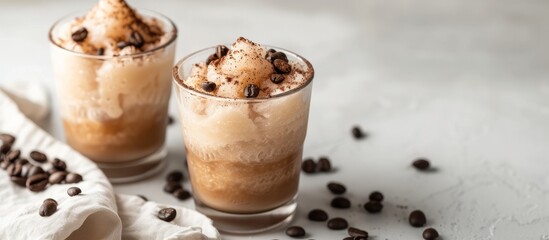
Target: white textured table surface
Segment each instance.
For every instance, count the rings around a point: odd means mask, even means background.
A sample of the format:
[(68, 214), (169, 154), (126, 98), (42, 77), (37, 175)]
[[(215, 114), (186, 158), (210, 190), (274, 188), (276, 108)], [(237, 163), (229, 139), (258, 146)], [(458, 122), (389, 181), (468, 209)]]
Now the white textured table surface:
[[(427, 215), (428, 225), (437, 228), (444, 239), (549, 239), (549, 43), (549, 0), (413, 0), (301, 1), (135, 1), (129, 3), (139, 8), (153, 9), (170, 17), (179, 27), (177, 59), (197, 49), (232, 41), (241, 35), (258, 42), (291, 49), (310, 59), (316, 69), (308, 134), (305, 146), (305, 156), (328, 155), (338, 169), (336, 173), (302, 177), (298, 212), (295, 224), (304, 226), (310, 239), (342, 239), (346, 233), (328, 230), (323, 223), (310, 223), (305, 216), (311, 208), (325, 208), (331, 216), (347, 217), (351, 225), (368, 230), (373, 239), (421, 239), (421, 230), (408, 226), (407, 215), (414, 209), (422, 209)], [(95, 1), (30, 1), (0, 1), (0, 86), (24, 80), (33, 80), (53, 90), (47, 36), (48, 28), (56, 19), (70, 12), (90, 8)], [(117, 192), (142, 194), (153, 200), (192, 207), (191, 201), (180, 202), (161, 191), (167, 169), (162, 175), (139, 183), (114, 186)], [(331, 196), (324, 185), (331, 179), (346, 183), (353, 210), (336, 210), (329, 207)], [(183, 145), (178, 126), (170, 126), (168, 135), (169, 169), (182, 169)], [(371, 190), (381, 190), (385, 195), (385, 207), (380, 215), (367, 214), (361, 207)], [(419, 173), (408, 165), (417, 157), (428, 157), (439, 171), (432, 173)], [(282, 229), (255, 236), (224, 236), (224, 239), (287, 239)], [(58, 138), (63, 138), (58, 113), (55, 107), (45, 128)], [(367, 140), (357, 142), (351, 138), (350, 128), (357, 123), (371, 135)], [(175, 115), (175, 101), (170, 110)]]

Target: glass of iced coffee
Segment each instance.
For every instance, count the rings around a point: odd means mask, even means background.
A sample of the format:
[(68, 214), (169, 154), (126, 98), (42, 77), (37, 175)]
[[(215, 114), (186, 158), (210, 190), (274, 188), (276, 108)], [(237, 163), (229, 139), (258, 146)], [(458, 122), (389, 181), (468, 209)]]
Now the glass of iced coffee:
[(209, 48), (193, 53), (179, 61), (174, 68), (174, 77), (190, 177), (197, 210), (212, 218), (217, 228), (221, 231), (234, 233), (250, 233), (264, 231), (281, 225), (291, 221), (296, 208), (296, 201), (303, 147), (307, 126), (312, 84), (314, 73), (313, 67), (306, 59), (292, 52), (273, 47), (259, 45), (244, 38), (240, 38), (229, 47), (222, 45)]
[(73, 148), (96, 162), (99, 166), (113, 182), (132, 181), (152, 174), (162, 169), (166, 152), (163, 147), (165, 139), (168, 116), (168, 103), (171, 91), (171, 70), (173, 65), (177, 32), (175, 25), (167, 18), (155, 12), (134, 10), (122, 0), (100, 0), (90, 11), (72, 14), (61, 19), (53, 25), (49, 33), (54, 74), (57, 84), (57, 95), (67, 143)]

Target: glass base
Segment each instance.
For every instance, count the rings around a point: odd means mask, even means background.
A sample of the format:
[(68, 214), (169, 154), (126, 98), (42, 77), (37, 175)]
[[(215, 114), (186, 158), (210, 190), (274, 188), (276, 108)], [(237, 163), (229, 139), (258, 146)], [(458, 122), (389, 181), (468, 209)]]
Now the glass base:
[(269, 211), (251, 214), (235, 214), (223, 212), (210, 208), (199, 202), (195, 199), (196, 210), (212, 219), (215, 227), (221, 232), (235, 234), (251, 234), (263, 232), (285, 226), (292, 221), (296, 211), (297, 205), (297, 194), (292, 200), (277, 208)]
[(108, 178), (110, 182), (114, 184), (119, 183), (126, 183), (138, 181), (149, 177), (153, 176), (161, 171), (165, 167), (166, 163), (165, 159), (167, 155), (167, 151), (165, 146), (162, 146), (159, 150), (143, 158), (128, 162), (114, 163), (107, 163), (95, 162), (98, 166), (105, 174)]

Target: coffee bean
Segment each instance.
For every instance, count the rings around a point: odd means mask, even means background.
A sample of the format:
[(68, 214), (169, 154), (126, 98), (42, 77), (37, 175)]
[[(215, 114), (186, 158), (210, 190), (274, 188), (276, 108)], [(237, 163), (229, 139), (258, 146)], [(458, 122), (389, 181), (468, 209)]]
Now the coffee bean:
[(276, 72), (281, 73), (287, 74), (288, 73), (291, 71), (291, 66), (288, 62), (281, 59), (276, 59), (273, 61), (273, 65), (276, 71)]
[(222, 45), (218, 45), (216, 48), (216, 54), (217, 58), (221, 59), (223, 57), (227, 54), (229, 50), (226, 46)]
[(148, 201), (148, 198), (143, 195), (139, 194), (137, 195), (135, 196), (137, 196), (144, 200), (144, 201)]
[(179, 188), (173, 192), (173, 195), (180, 200), (186, 200), (190, 198), (191, 197), (191, 193), (188, 191), (182, 188)]
[(308, 219), (312, 221), (321, 221), (319, 222), (326, 221), (328, 218), (328, 214), (324, 211), (320, 209), (314, 209), (310, 211), (308, 215)]
[(383, 194), (378, 191), (376, 191), (372, 192), (369, 196), (369, 200), (373, 201), (382, 202), (384, 198)]
[(104, 48), (99, 48), (97, 51), (97, 55), (102, 56), (103, 56), (105, 51)]
[(77, 183), (82, 181), (83, 179), (81, 175), (76, 173), (71, 173), (67, 174), (67, 175), (65, 179), (65, 182), (70, 184), (71, 183)]
[(79, 195), (82, 192), (80, 188), (76, 187), (70, 187), (69, 189), (68, 187), (67, 194), (72, 197), (73, 196)]
[(39, 215), (43, 217), (51, 216), (53, 214), (57, 211), (57, 203), (55, 200), (51, 199), (46, 199), (42, 204), (39, 210)]
[(247, 98), (256, 98), (259, 94), (260, 90), (258, 86), (255, 84), (248, 84), (244, 89), (244, 96)]
[(57, 158), (55, 158), (52, 163), (53, 168), (54, 168), (61, 171), (65, 171), (67, 166), (66, 167), (66, 163), (64, 161)]
[(352, 129), (352, 134), (355, 139), (361, 139), (366, 137), (366, 134), (362, 131), (360, 127), (356, 126), (355, 125)]
[(11, 150), (12, 144), (6, 143), (4, 141), (0, 147), (0, 154), (5, 154), (9, 152)]
[(213, 61), (217, 60), (218, 58), (216, 54), (215, 53), (210, 55), (209, 55), (207, 59), (206, 60), (206, 65), (208, 65)]
[(173, 116), (168, 116), (168, 125), (171, 125), (175, 123), (175, 120)]
[(351, 226), (348, 230), (348, 234), (353, 237), (368, 237), (368, 232), (367, 232), (364, 230), (352, 227)]
[(61, 171), (55, 168), (51, 168), (46, 172), (50, 175), (51, 175), (55, 173)]
[(141, 48), (144, 44), (144, 40), (142, 36), (139, 32), (135, 31), (134, 31), (130, 34), (129, 43), (137, 48)]
[(346, 209), (350, 208), (351, 204), (350, 200), (344, 197), (335, 197), (331, 202), (331, 206), (335, 208), (342, 209)]
[(288, 58), (287, 58), (286, 54), (285, 54), (282, 52), (275, 52), (270, 55), (270, 60), (272, 63), (276, 60), (278, 59), (282, 60), (286, 62), (288, 62)]
[(164, 187), (163, 190), (168, 193), (173, 193), (177, 190), (182, 188), (181, 184), (177, 182), (167, 182)]
[(202, 82), (201, 86), (203, 90), (207, 92), (211, 92), (215, 90), (216, 88), (216, 84), (214, 82), (206, 81), (204, 82)]
[(370, 201), (366, 203), (365, 202), (364, 208), (367, 212), (372, 213), (379, 213), (383, 209), (383, 205), (380, 202), (376, 201)]
[(177, 213), (175, 209), (173, 208), (162, 208), (158, 213), (158, 218), (164, 221), (169, 222), (170, 222), (175, 219)]
[(11, 163), (12, 163), (19, 158), (21, 153), (20, 150), (13, 150), (11, 151), (5, 155), (5, 161), (7, 161)]
[(432, 228), (429, 228), (425, 229), (422, 235), (425, 240), (434, 240), (438, 238), (439, 237), (439, 233), (434, 229)]
[(36, 192), (43, 191), (48, 183), (48, 175), (45, 173), (39, 173), (41, 174), (36, 174), (31, 176), (27, 178), (26, 185), (27, 188), (31, 191)]
[(330, 160), (326, 157), (320, 157), (317, 166), (317, 170), (320, 172), (330, 172), (331, 170), (331, 164)]
[(315, 173), (316, 171), (316, 163), (311, 159), (305, 159), (302, 164), (301, 169), (302, 167), (303, 172), (308, 173)]
[(13, 163), (7, 168), (7, 172), (9, 176), (16, 176), (20, 177), (22, 174), (22, 165), (19, 163)]
[(36, 162), (43, 163), (47, 161), (47, 156), (43, 153), (35, 150), (30, 153), (30, 158), (36, 161)]
[(63, 182), (66, 178), (68, 174), (67, 172), (63, 171), (56, 171), (49, 176), (48, 181), (51, 184), (59, 184)]
[(424, 213), (422, 211), (418, 210), (415, 210), (410, 213), (409, 220), (410, 225), (414, 227), (421, 227), (425, 225), (426, 223), (426, 217)]
[(425, 170), (429, 168), (430, 166), (430, 162), (428, 160), (424, 159), (416, 159), (412, 164), (416, 169), (421, 170)]
[(48, 198), (44, 200), (43, 203), (50, 202), (52, 202), (56, 205), (58, 205), (58, 202), (55, 200), (51, 198)]
[(3, 142), (1, 143), (13, 145), (16, 139), (13, 135), (3, 133), (1, 134), (0, 135), (0, 140)]
[(335, 230), (340, 230), (345, 229), (348, 227), (348, 223), (345, 219), (337, 217), (338, 218), (334, 218), (330, 219), (327, 223), (327, 227), (330, 229)]
[(278, 84), (284, 81), (285, 77), (283, 74), (279, 74), (275, 73), (273, 74), (271, 74), (270, 78), (271, 82), (276, 83), (274, 84)]
[(298, 226), (292, 226), (286, 229), (286, 235), (287, 235), (294, 238), (304, 237), (306, 234), (305, 230), (302, 227)]
[(327, 186), (330, 191), (334, 194), (342, 194), (346, 192), (346, 187), (343, 185), (339, 183), (333, 182), (329, 182)]
[(265, 59), (269, 60), (270, 62), (271, 55), (277, 51), (273, 49), (269, 49), (269, 51), (268, 49), (265, 55)]
[(29, 162), (28, 160), (23, 158), (20, 158), (16, 160), (15, 163), (18, 163), (22, 165), (23, 166), (29, 163)]
[(72, 33), (71, 37), (73, 41), (77, 42), (81, 42), (85, 40), (87, 36), (88, 32), (86, 28), (83, 27)]
[(33, 165), (30, 169), (27, 175), (28, 176), (34, 176), (32, 175), (44, 173), (46, 172), (39, 166), (37, 166)]
[(26, 185), (27, 178), (26, 177), (18, 176), (11, 176), (10, 179), (12, 182), (20, 186), (25, 187)]
[(184, 178), (183, 172), (176, 170), (171, 172), (166, 176), (166, 181), (169, 182), (182, 182)]

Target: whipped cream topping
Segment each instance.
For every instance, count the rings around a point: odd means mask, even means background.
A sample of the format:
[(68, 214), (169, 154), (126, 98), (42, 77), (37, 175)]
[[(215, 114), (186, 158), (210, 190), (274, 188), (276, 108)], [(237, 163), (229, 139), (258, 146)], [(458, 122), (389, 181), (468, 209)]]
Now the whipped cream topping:
[[(275, 62), (269, 57), (273, 50), (269, 50), (245, 38), (239, 37), (231, 46), (229, 50), (224, 56), (220, 56), (219, 51), (211, 55), (206, 62), (197, 63), (193, 67), (189, 76), (185, 79), (180, 79), (180, 82), (188, 87), (207, 94), (228, 98), (267, 98), (285, 92), (303, 85), (310, 79), (314, 73), (313, 68), (307, 63), (302, 63), (290, 58), (286, 58), (285, 62), (292, 68), (289, 72), (280, 72), (273, 62)], [(273, 75), (283, 77), (284, 81), (272, 81)], [(213, 88), (211, 83), (216, 84)], [(253, 92), (256, 88), (258, 93)]]

